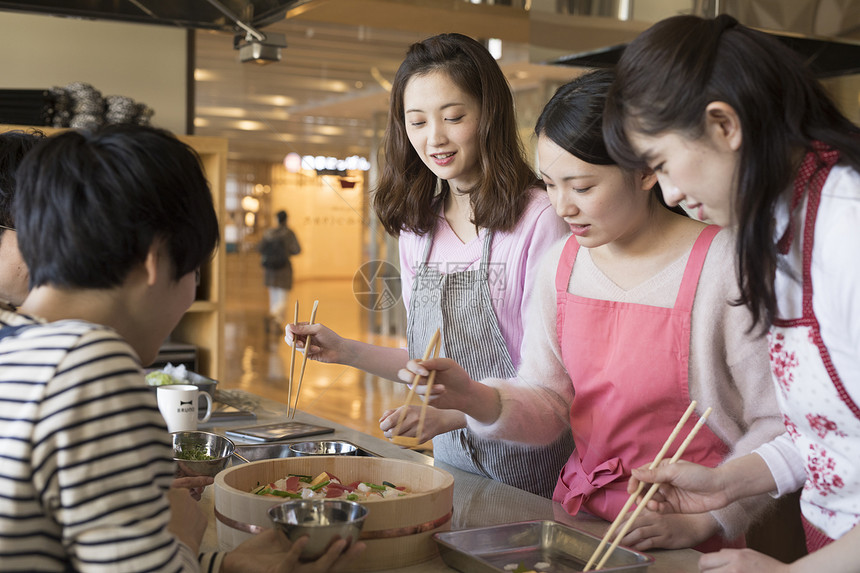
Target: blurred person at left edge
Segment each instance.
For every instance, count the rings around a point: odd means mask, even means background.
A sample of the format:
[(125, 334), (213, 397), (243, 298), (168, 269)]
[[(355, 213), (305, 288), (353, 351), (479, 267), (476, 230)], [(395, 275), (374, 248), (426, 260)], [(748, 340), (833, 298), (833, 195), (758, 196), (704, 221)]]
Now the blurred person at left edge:
[(38, 131), (27, 132), (17, 130), (0, 133), (0, 307), (13, 310), (22, 304), (27, 295), (29, 276), (27, 268), (20, 254), (12, 209), (16, 188), (16, 171), (25, 154), (44, 138), (44, 134)]

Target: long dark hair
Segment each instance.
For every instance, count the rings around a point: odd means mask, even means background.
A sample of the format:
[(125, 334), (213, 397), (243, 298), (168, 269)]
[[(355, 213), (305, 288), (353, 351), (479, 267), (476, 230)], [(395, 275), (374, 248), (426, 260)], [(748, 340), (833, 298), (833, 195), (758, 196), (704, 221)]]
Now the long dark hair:
[(467, 36), (452, 33), (437, 35), (412, 45), (394, 78), (390, 99), (390, 108), (384, 144), (385, 159), (380, 180), (373, 197), (374, 210), (387, 231), (396, 237), (402, 230), (424, 235), (436, 225), (439, 206), (449, 191), (447, 182), (442, 181), (442, 193), (437, 196), (437, 177), (424, 164), (410, 143), (405, 128), (404, 89), (412, 77), (438, 71), (444, 72), (462, 90), (479, 102), (481, 111), (478, 129), (480, 156), (480, 176), (476, 185), (468, 191), (473, 211), (473, 222), (476, 226), (497, 230), (509, 230), (515, 226), (528, 203), (528, 187), (536, 183), (536, 176), (525, 159), (517, 132), (513, 98), (508, 84), (499, 66), (484, 46)]
[[(616, 161), (609, 153), (605, 144), (602, 128), (602, 121), (607, 92), (615, 77), (614, 71), (609, 70), (597, 70), (586, 73), (560, 87), (545, 106), (536, 123), (535, 136), (545, 136), (569, 153), (581, 160), (592, 165), (617, 165)], [(667, 207), (658, 184), (655, 184), (653, 190), (661, 205), (679, 214), (687, 215), (681, 207)]]
[(659, 22), (637, 37), (626, 49), (616, 69), (616, 80), (609, 92), (604, 118), (604, 131), (608, 149), (621, 163), (636, 164), (640, 161), (628, 143), (628, 131), (654, 135), (673, 129), (695, 139), (703, 134), (706, 106), (713, 101), (724, 101), (737, 112), (743, 133), (733, 210), (738, 223), (737, 264), (740, 298), (735, 302), (749, 307), (755, 324), (771, 325), (777, 310), (773, 283), (777, 264), (773, 222), (775, 204), (795, 179), (797, 153), (810, 150), (815, 139), (841, 151), (843, 161), (860, 170), (859, 131), (839, 110), (797, 54), (767, 34), (745, 27), (726, 14), (710, 20), (692, 16), (676, 16)]

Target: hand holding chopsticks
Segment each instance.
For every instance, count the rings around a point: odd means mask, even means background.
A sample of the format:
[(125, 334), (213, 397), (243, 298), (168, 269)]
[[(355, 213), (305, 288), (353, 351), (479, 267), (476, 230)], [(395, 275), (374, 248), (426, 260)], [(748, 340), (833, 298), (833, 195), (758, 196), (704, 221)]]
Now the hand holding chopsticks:
[[(595, 569), (601, 569), (612, 553), (617, 547), (643, 509), (656, 492), (661, 484), (655, 482), (650, 488), (639, 505), (624, 525), (609, 548), (598, 563)], [(644, 482), (640, 482), (639, 487), (629, 498), (590, 558), (582, 572), (589, 571), (602, 550), (621, 522), (629, 509), (644, 489)], [(649, 469), (656, 468), (665, 455), (668, 449), (694, 411), (697, 403), (693, 401), (666, 441), (653, 462), (649, 465)], [(708, 408), (697, 422), (668, 463), (675, 463), (682, 455), (706, 421), (713, 408)]]
[[(294, 403), (291, 410), (290, 405), (292, 398), (292, 392), (296, 343), (293, 344), (291, 355), (290, 368), (290, 374), (288, 384), (287, 414), (290, 419), (294, 418), (298, 404), (300, 391), (308, 357), (311, 341), (311, 335), (308, 334), (305, 340), (303, 356), (297, 386)], [(319, 300), (315, 300), (312, 309), (309, 325), (313, 325), (319, 304)], [(295, 305), (295, 322), (298, 323), (298, 300)]]
[[(416, 374), (414, 378), (391, 438), (392, 443), (403, 446), (412, 447), (416, 446), (421, 443), (420, 437), (423, 431), (427, 408), (429, 403), (430, 393), (437, 372), (433, 369), (428, 376), (427, 387), (425, 391), (418, 423), (416, 436), (412, 437), (400, 436), (400, 430), (408, 409), (411, 404), (417, 384), (421, 376)], [(432, 352), (434, 358), (438, 357), (441, 345), (440, 332), (438, 328), (431, 338), (422, 360), (428, 360)]]

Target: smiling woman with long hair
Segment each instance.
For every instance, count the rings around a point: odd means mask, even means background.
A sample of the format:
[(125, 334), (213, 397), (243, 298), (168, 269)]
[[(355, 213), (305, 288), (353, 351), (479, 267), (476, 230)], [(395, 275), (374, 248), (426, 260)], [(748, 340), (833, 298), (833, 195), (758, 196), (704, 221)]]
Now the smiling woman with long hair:
[[(399, 239), (403, 299), (407, 309), (408, 350), (379, 347), (341, 338), (325, 327), (288, 325), (287, 340), (313, 335), (309, 358), (345, 364), (394, 380), (407, 359), (421, 356), (436, 329), (441, 329), (442, 354), (457, 359), (476, 377), (514, 375), (519, 364), (525, 311), (533, 289), (531, 283), (540, 254), (567, 232), (525, 159), (517, 133), (513, 97), (502, 71), (483, 45), (461, 34), (442, 34), (412, 45), (394, 78), (385, 144), (385, 165), (373, 199), (374, 210), (387, 231)], [(534, 447), (480, 439), (465, 428), (465, 417), (459, 413), (429, 409), (421, 440), (433, 439), (434, 456), (441, 461), (549, 497), (559, 470), (573, 447), (569, 432), (548, 446)], [(402, 435), (416, 436), (418, 415), (413, 407), (406, 413)], [(384, 412), (380, 428), (390, 436), (401, 411)]]

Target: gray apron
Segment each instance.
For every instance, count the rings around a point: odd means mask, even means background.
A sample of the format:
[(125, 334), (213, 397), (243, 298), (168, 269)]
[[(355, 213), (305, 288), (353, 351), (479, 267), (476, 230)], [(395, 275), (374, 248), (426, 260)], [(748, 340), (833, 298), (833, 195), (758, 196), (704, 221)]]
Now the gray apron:
[[(515, 377), (516, 373), (492, 306), (489, 284), (489, 266), (492, 231), (487, 231), (483, 246), (480, 269), (442, 274), (427, 263), (433, 240), (432, 230), (413, 284), (407, 330), (409, 357), (421, 360), (434, 331), (440, 328), (442, 344), (439, 354), (457, 361), (472, 378), (479, 381), (490, 377), (507, 379)], [(574, 446), (570, 430), (566, 431), (550, 445), (534, 446), (478, 437), (468, 429), (459, 429), (433, 437), (434, 458), (463, 470), (485, 476), (551, 499), (561, 469), (568, 460)]]

